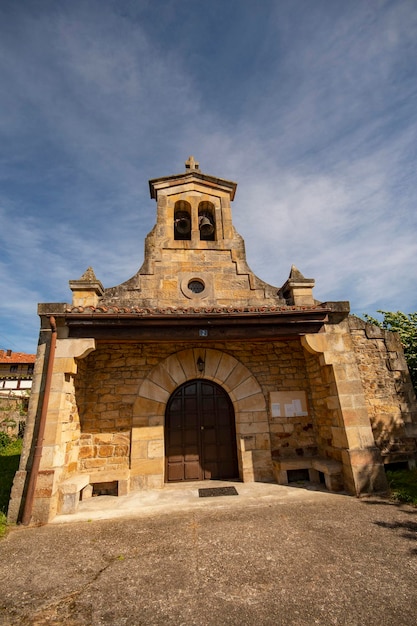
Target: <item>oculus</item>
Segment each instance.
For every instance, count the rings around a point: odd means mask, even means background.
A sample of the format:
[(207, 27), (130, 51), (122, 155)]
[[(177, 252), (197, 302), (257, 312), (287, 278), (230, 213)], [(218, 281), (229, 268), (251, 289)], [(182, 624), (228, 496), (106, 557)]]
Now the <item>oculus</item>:
[(205, 287), (204, 283), (200, 280), (194, 279), (188, 282), (188, 289), (192, 292), (196, 294), (202, 293), (204, 291)]

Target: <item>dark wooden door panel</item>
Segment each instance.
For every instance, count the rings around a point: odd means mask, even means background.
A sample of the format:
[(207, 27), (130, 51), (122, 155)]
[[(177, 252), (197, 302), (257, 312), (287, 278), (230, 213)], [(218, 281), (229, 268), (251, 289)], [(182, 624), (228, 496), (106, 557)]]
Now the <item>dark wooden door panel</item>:
[(201, 480), (201, 470), (199, 460), (192, 462), (185, 462), (184, 467), (185, 468), (183, 480), (187, 481), (188, 480)]
[(179, 463), (171, 462), (168, 467), (168, 481), (173, 482), (181, 481), (184, 480), (184, 466), (182, 461)]
[(233, 407), (227, 395), (221, 387), (209, 381), (192, 381), (179, 387), (171, 397), (167, 405), (165, 431), (166, 457), (166, 481), (194, 480), (224, 478), (233, 478), (238, 476), (235, 424)]

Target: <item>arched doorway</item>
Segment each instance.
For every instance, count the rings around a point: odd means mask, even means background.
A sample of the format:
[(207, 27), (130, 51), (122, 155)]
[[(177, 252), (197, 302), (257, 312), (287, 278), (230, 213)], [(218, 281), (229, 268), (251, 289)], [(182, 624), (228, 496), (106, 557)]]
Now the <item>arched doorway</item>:
[(229, 397), (223, 389), (215, 383), (204, 379), (190, 381), (180, 386), (171, 396), (167, 405), (165, 420), (165, 445), (166, 465), (165, 482), (191, 481), (196, 480), (238, 478), (237, 449), (234, 410)]

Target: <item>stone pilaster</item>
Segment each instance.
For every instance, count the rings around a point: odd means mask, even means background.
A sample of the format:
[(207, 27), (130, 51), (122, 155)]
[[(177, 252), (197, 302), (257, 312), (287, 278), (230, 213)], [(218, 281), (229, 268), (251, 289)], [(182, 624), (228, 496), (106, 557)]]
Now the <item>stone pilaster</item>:
[[(79, 418), (75, 401), (74, 378), (77, 372), (76, 358), (83, 358), (95, 349), (95, 343), (93, 339), (63, 339), (57, 341), (53, 365), (51, 387), (47, 409), (46, 422), (39, 471), (36, 482), (31, 519), (32, 523), (46, 523), (55, 517), (59, 504), (59, 486), (62, 481), (77, 471), (78, 451), (80, 432)], [(27, 441), (25, 447), (27, 458), (23, 460), (24, 465), (16, 477), (16, 481), (20, 488), (22, 495), (27, 474), (30, 470), (31, 460), (27, 452), (34, 443)], [(10, 521), (16, 521), (20, 505), (17, 501), (13, 504), (10, 514)], [(35, 412), (37, 420), (41, 414), (37, 405), (45, 400), (41, 394), (33, 402), (37, 406), (30, 410)], [(30, 437), (34, 435), (35, 430), (32, 426)], [(37, 381), (35, 385), (37, 391)]]
[(332, 425), (332, 446), (335, 458), (342, 461), (345, 486), (351, 493), (359, 494), (387, 490), (387, 483), (379, 449), (376, 447), (367, 410), (365, 394), (361, 380), (347, 320), (335, 325), (327, 325), (325, 334), (307, 335), (302, 338), (302, 346), (312, 354), (318, 354), (321, 366), (329, 368), (330, 378), (330, 395), (327, 400), (328, 410), (331, 415)]
[(37, 416), (39, 412), (40, 398), (43, 392), (43, 372), (45, 363), (46, 349), (46, 345), (43, 341), (45, 337), (50, 331), (43, 331), (42, 341), (38, 347), (34, 369), (33, 379), (24, 436), (22, 452), (20, 459), (19, 469), (16, 473), (14, 478), (8, 510), (8, 519), (9, 523), (16, 523), (21, 515), (21, 510), (25, 487), (28, 476), (27, 468), (31, 462), (31, 443), (34, 436)]

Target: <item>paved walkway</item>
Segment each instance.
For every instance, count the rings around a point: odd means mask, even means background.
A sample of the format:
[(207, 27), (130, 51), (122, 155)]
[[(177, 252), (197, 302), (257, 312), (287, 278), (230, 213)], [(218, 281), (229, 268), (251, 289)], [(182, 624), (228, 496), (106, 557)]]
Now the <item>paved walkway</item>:
[(300, 488), (258, 484), (252, 485), (235, 484), (240, 495), (215, 498), (197, 498), (197, 485), (183, 489), (175, 486), (162, 492), (115, 498), (100, 496), (82, 504), (77, 515), (58, 518), (53, 524), (36, 528), (15, 528), (0, 544), (2, 583), (0, 587), (0, 624), (10, 626), (45, 626), (154, 625), (183, 626), (256, 625), (293, 626), (332, 625), (361, 626), (415, 626), (417, 610), (417, 510), (407, 506), (399, 506), (377, 498), (363, 499)]
[[(151, 515), (157, 513), (214, 508), (253, 506), (261, 502), (282, 502), (303, 499), (311, 497), (311, 493), (328, 492), (322, 488), (308, 485), (308, 489), (291, 487), (282, 486), (268, 483), (247, 483), (228, 481), (203, 481), (199, 482), (173, 483), (167, 485), (162, 489), (137, 492), (122, 497), (110, 496), (104, 496), (94, 497), (79, 503), (78, 513), (58, 516), (51, 522), (56, 524), (80, 521), (89, 521), (101, 519), (110, 519)], [(205, 489), (209, 487), (221, 488), (234, 486), (239, 496), (199, 497), (199, 489)]]

